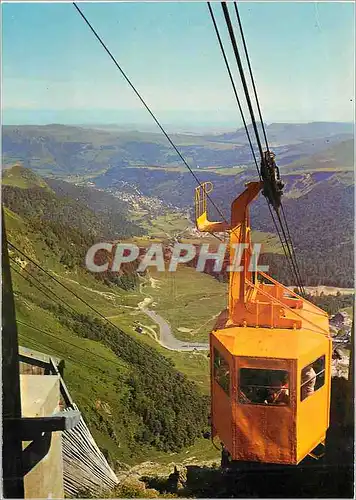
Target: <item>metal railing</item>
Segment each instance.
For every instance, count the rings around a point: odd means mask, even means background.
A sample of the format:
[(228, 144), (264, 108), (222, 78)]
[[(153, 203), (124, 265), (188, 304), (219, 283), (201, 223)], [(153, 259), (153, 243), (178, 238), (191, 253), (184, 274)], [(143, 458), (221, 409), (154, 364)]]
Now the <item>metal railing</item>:
[[(260, 283), (256, 285), (247, 279), (246, 278), (245, 282), (252, 290), (257, 289), (257, 293), (262, 295), (267, 298), (268, 298), (271, 306), (271, 325), (273, 328), (274, 312), (274, 305), (279, 305), (283, 308), (290, 312), (292, 315), (296, 316), (302, 320), (302, 322), (306, 322), (316, 328), (318, 333), (328, 336), (331, 335), (329, 331), (322, 328), (318, 325), (304, 316), (300, 314), (294, 309), (289, 306), (284, 302), (280, 300), (276, 297), (263, 290)], [(290, 290), (286, 287), (264, 273), (260, 271), (258, 273), (276, 285), (286, 290), (297, 298), (304, 300), (300, 297), (293, 291)], [(259, 309), (259, 302), (257, 298), (256, 302), (256, 309), (257, 325), (258, 323), (260, 310)], [(323, 316), (329, 316), (316, 306), (315, 307), (316, 309), (321, 311), (324, 313)], [(320, 313), (315, 312), (316, 316)]]
[(199, 186), (195, 188), (195, 218), (197, 219), (205, 212), (207, 212), (207, 195), (211, 193), (213, 190), (213, 183), (209, 181), (203, 183)]

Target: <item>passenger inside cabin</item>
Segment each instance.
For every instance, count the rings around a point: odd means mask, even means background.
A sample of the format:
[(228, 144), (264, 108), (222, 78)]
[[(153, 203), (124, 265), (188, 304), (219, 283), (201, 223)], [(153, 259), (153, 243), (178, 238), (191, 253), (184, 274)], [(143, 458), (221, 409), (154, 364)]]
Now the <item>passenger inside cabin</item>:
[(242, 403), (265, 404), (265, 400), (267, 396), (267, 389), (264, 387), (260, 387), (252, 386), (250, 387), (246, 386), (241, 388), (239, 392), (239, 401)]
[(285, 372), (281, 372), (281, 374), (272, 381), (272, 387), (268, 389), (268, 395), (265, 403), (270, 404), (281, 404), (288, 405), (289, 401), (288, 374)]
[(289, 405), (289, 388), (288, 384), (289, 376), (288, 372), (284, 370), (258, 369), (245, 368), (241, 368), (240, 375), (239, 402), (245, 404), (276, 405)]
[(316, 379), (316, 373), (314, 369), (312, 364), (310, 364), (302, 370), (301, 377), (301, 399), (302, 401), (308, 397), (313, 393), (315, 389)]

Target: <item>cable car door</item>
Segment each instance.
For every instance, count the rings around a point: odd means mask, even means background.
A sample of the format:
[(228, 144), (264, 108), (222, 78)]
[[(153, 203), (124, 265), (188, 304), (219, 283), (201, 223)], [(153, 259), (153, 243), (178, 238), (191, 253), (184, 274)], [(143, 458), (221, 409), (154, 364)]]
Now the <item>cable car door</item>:
[(235, 371), (237, 378), (237, 389), (233, 404), (233, 418), (234, 440), (232, 458), (236, 460), (272, 463), (282, 463), (291, 464), (296, 463), (296, 362), (292, 360), (244, 357), (235, 357)]

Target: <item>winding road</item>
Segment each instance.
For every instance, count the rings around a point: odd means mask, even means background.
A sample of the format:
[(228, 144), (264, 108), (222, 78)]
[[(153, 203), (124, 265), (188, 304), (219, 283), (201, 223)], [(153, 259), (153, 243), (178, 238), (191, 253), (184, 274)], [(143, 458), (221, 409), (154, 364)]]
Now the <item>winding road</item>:
[(147, 308), (146, 305), (149, 301), (145, 300), (138, 304), (139, 309), (148, 316), (158, 325), (160, 330), (159, 341), (160, 345), (164, 347), (169, 350), (180, 351), (205, 351), (209, 350), (209, 343), (185, 342), (178, 339), (174, 336), (172, 332), (171, 327), (168, 322), (154, 311)]

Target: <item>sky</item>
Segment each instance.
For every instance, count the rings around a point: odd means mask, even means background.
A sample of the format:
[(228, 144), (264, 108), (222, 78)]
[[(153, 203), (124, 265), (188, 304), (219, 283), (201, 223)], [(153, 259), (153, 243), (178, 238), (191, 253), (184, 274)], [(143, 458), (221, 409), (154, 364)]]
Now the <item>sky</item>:
[[(2, 3), (2, 119), (5, 124), (84, 123), (149, 124), (153, 121), (71, 3), (26, 3)], [(164, 124), (183, 125), (188, 127), (241, 124), (241, 120), (207, 7), (205, 2), (162, 2), (90, 3), (82, 2), (80, 8), (107, 45), (143, 97)], [(354, 3), (332, 2), (241, 2), (239, 8), (263, 115), (265, 122), (354, 121)], [(240, 82), (219, 3), (212, 3), (243, 106), (246, 111)], [(235, 23), (234, 11), (230, 3), (230, 15)]]

